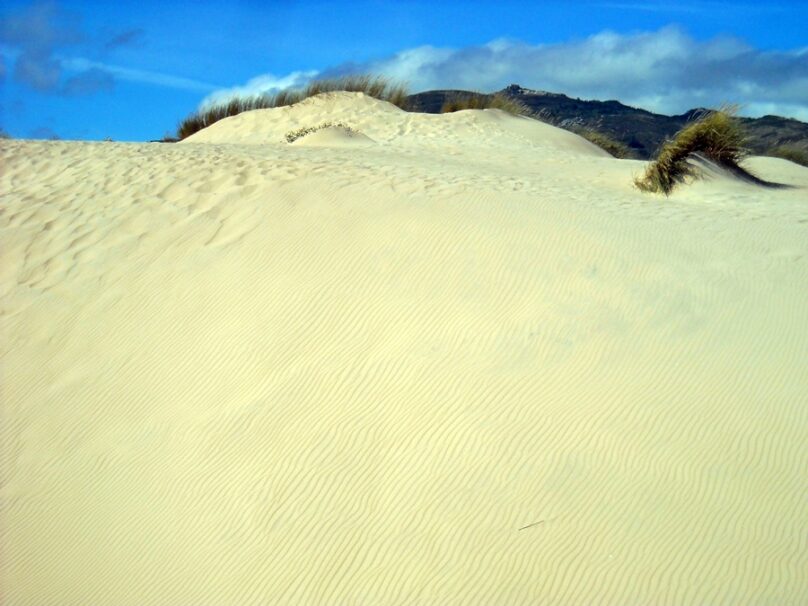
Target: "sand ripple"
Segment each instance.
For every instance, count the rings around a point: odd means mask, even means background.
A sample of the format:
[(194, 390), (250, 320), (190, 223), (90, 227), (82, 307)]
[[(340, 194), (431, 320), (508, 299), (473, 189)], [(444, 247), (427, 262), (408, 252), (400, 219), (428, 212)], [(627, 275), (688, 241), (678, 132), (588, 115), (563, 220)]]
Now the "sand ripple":
[[(0, 141), (2, 386), (2, 591), (7, 604), (365, 604), (802, 603), (808, 594), (806, 526), (808, 405), (808, 207), (803, 190), (767, 190), (719, 179), (696, 184), (665, 200), (637, 193), (630, 184), (638, 163), (610, 160), (559, 133), (542, 143), (540, 130), (514, 143), (506, 134), (523, 130), (499, 116), (426, 118), (375, 116), (358, 105), (371, 146), (297, 146), (209, 141), (175, 145)], [(762, 158), (758, 171), (806, 188), (808, 170)], [(313, 104), (311, 122), (330, 116)]]

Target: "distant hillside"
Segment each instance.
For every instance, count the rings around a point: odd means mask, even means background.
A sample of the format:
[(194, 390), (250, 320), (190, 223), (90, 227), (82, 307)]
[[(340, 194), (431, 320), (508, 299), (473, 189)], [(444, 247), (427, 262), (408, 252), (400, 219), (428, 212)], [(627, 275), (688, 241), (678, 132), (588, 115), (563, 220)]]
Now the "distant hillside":
[[(704, 109), (694, 109), (677, 116), (667, 116), (628, 106), (614, 100), (607, 101), (587, 100), (572, 98), (562, 94), (526, 89), (514, 84), (498, 92), (526, 104), (539, 119), (569, 130), (583, 128), (596, 130), (624, 143), (634, 150), (640, 158), (646, 159), (653, 156), (660, 145)], [(797, 120), (774, 116), (765, 116), (760, 118), (740, 118), (747, 130), (751, 151), (756, 154), (763, 154), (772, 149), (781, 146), (793, 147), (808, 152), (808, 124)], [(446, 99), (459, 93), (464, 95), (479, 94), (453, 90), (434, 90), (408, 96), (412, 110), (438, 114)]]

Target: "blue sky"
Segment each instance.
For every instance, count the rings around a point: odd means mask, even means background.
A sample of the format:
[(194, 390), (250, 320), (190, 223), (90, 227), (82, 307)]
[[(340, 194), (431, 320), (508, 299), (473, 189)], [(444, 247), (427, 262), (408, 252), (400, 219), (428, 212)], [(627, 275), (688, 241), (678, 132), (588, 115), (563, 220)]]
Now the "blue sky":
[(407, 82), (412, 92), (437, 88), (460, 88), (490, 91), (512, 84), (587, 98), (612, 99), (668, 114), (728, 102), (741, 103), (743, 115), (779, 114), (808, 121), (808, 0), (758, 2), (562, 1), (393, 0), (319, 1), (272, 0), (258, 1), (31, 1), (5, 0), (0, 8), (0, 127), (15, 137), (140, 141), (159, 138), (175, 128), (178, 121), (196, 108), (234, 95), (261, 92), (304, 83), (308, 78), (349, 73), (379, 73)]

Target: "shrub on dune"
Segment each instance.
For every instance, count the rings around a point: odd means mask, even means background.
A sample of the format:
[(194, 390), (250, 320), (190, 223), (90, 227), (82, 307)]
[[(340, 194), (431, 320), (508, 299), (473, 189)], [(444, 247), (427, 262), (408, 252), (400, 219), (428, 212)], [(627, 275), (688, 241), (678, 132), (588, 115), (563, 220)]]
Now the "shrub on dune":
[(800, 149), (785, 146), (781, 146), (767, 151), (765, 155), (788, 160), (797, 164), (808, 167), (808, 153)]
[(725, 107), (719, 110), (708, 111), (700, 118), (686, 126), (662, 146), (655, 160), (650, 163), (642, 177), (635, 179), (635, 185), (643, 191), (669, 194), (675, 186), (693, 173), (687, 159), (693, 154), (699, 154), (734, 173), (754, 179), (751, 175), (739, 166), (739, 162), (747, 155), (746, 146), (746, 139), (739, 123), (735, 117), (736, 107)]
[(498, 109), (514, 115), (528, 115), (532, 112), (526, 105), (516, 100), (497, 93), (492, 95), (477, 93), (470, 94), (458, 94), (450, 97), (446, 100), (441, 108), (441, 113), (450, 113), (463, 110), (472, 109)]
[(311, 81), (303, 90), (286, 89), (274, 94), (264, 94), (251, 97), (234, 99), (193, 113), (181, 122), (177, 130), (177, 138), (181, 140), (223, 119), (251, 110), (289, 106), (321, 93), (341, 91), (354, 92), (361, 92), (369, 96), (392, 103), (406, 110), (407, 89), (403, 86), (396, 84), (381, 76), (354, 75), (337, 78)]

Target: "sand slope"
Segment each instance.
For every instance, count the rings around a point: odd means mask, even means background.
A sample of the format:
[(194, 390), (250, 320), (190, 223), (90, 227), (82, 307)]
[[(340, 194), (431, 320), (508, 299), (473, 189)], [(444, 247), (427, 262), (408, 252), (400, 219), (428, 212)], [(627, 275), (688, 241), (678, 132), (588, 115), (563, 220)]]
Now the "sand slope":
[[(808, 597), (808, 452), (803, 443), (808, 430), (808, 169), (780, 160), (754, 157), (748, 164), (759, 176), (798, 187), (772, 191), (716, 175), (664, 198), (642, 194), (630, 186), (642, 163), (614, 160), (573, 134), (494, 111), (417, 116), (360, 95), (336, 94), (226, 119), (179, 145), (0, 141), (0, 283), (2, 456), (0, 588), (7, 604), (365, 604), (804, 603)], [(282, 143), (286, 131), (327, 121), (342, 121), (371, 140), (357, 146), (330, 132), (310, 146)]]

